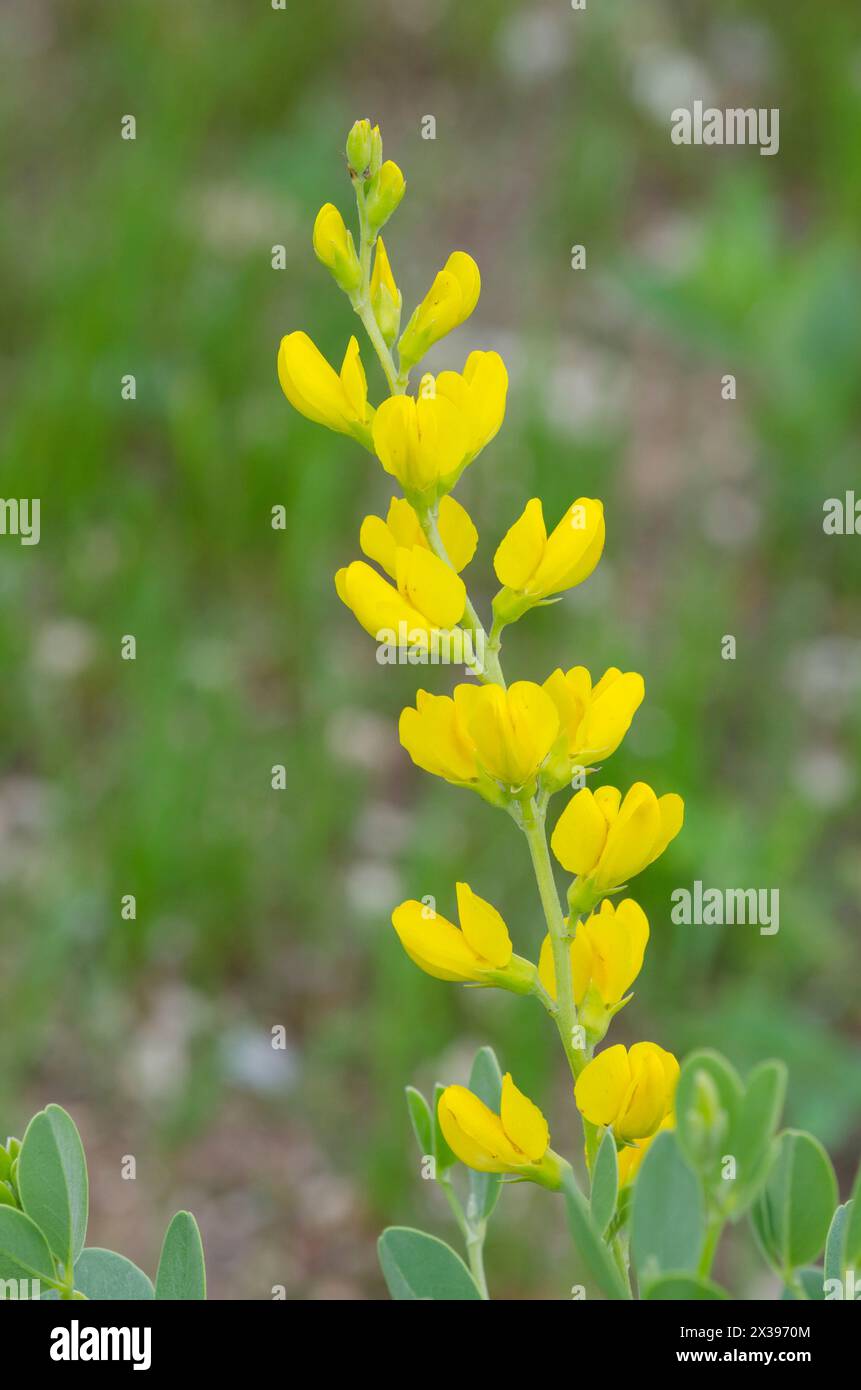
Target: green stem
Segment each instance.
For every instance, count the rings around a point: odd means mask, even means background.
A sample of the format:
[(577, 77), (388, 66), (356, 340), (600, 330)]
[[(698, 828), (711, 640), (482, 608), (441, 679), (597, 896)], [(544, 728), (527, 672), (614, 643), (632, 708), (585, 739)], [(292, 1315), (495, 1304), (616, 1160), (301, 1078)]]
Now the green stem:
[(714, 1212), (709, 1219), (703, 1248), (699, 1262), (697, 1272), (703, 1278), (709, 1277), (719, 1241), (724, 1225), (724, 1219)]
[[(483, 653), (484, 670), (480, 677), (484, 682), (498, 684), (505, 690), (505, 682), (498, 655), (499, 643), (492, 644), (472, 603), (467, 594), (464, 617), (460, 625), (471, 634), (475, 650), (480, 660)], [(415, 510), (431, 551), (453, 570), (452, 565), (439, 531), (436, 512), (429, 507)]]
[(439, 1183), (452, 1211), (465, 1245), (470, 1270), (481, 1294), (482, 1300), (490, 1300), (484, 1267), (483, 1249), (486, 1231), (486, 1222), (482, 1221), (475, 1223), (471, 1222), (464, 1213), (461, 1203), (448, 1176), (438, 1178)]
[(556, 981), (556, 1023), (568, 1063), (575, 1081), (586, 1064), (587, 1058), (584, 1050), (575, 1045), (574, 1032), (577, 1022), (569, 948), (566, 936), (566, 929), (557, 891), (545, 833), (544, 814), (532, 801), (525, 801), (523, 808), (523, 827), (529, 848), (543, 910), (551, 943)]
[(398, 373), (394, 360), (373, 312), (370, 297), (371, 257), (376, 237), (371, 231), (367, 220), (364, 191), (357, 183), (356, 192), (360, 234), (359, 258), (362, 271), (362, 283), (356, 294), (351, 297), (351, 302), (362, 323), (379, 359), (392, 395), (405, 394), (408, 382), (408, 374)]

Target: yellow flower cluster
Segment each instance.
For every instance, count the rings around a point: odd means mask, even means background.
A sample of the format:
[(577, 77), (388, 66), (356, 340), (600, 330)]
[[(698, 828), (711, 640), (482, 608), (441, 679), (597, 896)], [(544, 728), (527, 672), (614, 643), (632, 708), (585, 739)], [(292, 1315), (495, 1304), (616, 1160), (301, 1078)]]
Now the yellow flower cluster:
[[(475, 554), (479, 535), (466, 509), (450, 495), (466, 469), (493, 440), (504, 420), (508, 387), (506, 366), (496, 351), (472, 351), (460, 371), (424, 372), (412, 394), (410, 373), (429, 351), (474, 312), (482, 289), (478, 266), (466, 251), (453, 251), (401, 331), (402, 296), (379, 231), (404, 197), (405, 183), (397, 164), (383, 160), (379, 128), (359, 120), (347, 139), (347, 160), (358, 209), (358, 246), (335, 205), (326, 203), (314, 223), (313, 248), (362, 321), (390, 391), (374, 408), (356, 338), (351, 336), (338, 373), (303, 331), (290, 332), (280, 342), (277, 373), (285, 395), (300, 415), (360, 442), (401, 487), (384, 516), (367, 515), (358, 534), (364, 560), (353, 560), (335, 574), (336, 592), (366, 632), (380, 640), (384, 631), (403, 631), (408, 645), (460, 628), (486, 647), (486, 661), (448, 695), (421, 691), (400, 716), (399, 739), (415, 765), (506, 810), (526, 836), (547, 925), (536, 963), (515, 953), (508, 927), (497, 909), (465, 883), (456, 884), (457, 925), (414, 898), (395, 907), (391, 922), (406, 953), (425, 973), (444, 981), (535, 995), (558, 1025), (588, 1138), (605, 1129), (616, 1138), (622, 1179), (630, 1182), (653, 1135), (671, 1123), (678, 1066), (671, 1054), (649, 1042), (595, 1051), (642, 969), (650, 928), (644, 912), (632, 898), (609, 899), (661, 855), (682, 827), (683, 802), (637, 781), (625, 795), (608, 784), (594, 790), (584, 782), (620, 746), (645, 695), (642, 675), (611, 666), (596, 681), (583, 665), (554, 671), (541, 684), (524, 679), (507, 686), (499, 663), (502, 631), (536, 606), (554, 601), (592, 575), (605, 546), (604, 508), (596, 498), (577, 497), (548, 534), (541, 499), (532, 497), (496, 547), (492, 564), (499, 584), (490, 632), (484, 631), (461, 576)], [(483, 1172), (508, 1173), (557, 1188), (566, 1162), (550, 1150), (547, 1120), (506, 1074), (498, 1114), (464, 1086), (451, 1085), (441, 1094), (437, 1119), (449, 1147), (466, 1165)], [(560, 906), (543, 826), (552, 795), (577, 786), (554, 828), (550, 845), (561, 867), (571, 875), (566, 916)]]

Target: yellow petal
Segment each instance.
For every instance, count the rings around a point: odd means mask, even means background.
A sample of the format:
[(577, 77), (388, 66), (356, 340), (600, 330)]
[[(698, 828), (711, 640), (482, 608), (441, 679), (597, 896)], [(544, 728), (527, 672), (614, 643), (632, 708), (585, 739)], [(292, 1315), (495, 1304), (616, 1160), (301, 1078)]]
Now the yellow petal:
[(478, 957), (496, 967), (502, 969), (510, 962), (513, 952), (512, 942), (506, 925), (500, 913), (489, 903), (474, 893), (467, 884), (458, 882), (456, 888), (460, 926), (467, 944)]
[(278, 358), (278, 375), (283, 391), (294, 408), (311, 420), (339, 432), (348, 433), (355, 416), (346, 400), (341, 380), (305, 332), (297, 331), (282, 337)]
[(667, 794), (658, 799), (658, 806), (660, 817), (660, 827), (651, 851), (649, 860), (650, 864), (661, 855), (669, 843), (674, 839), (681, 829), (684, 821), (684, 800), (676, 794)]
[(607, 823), (590, 789), (584, 788), (572, 797), (557, 823), (551, 839), (551, 846), (556, 857), (566, 870), (582, 877), (589, 877), (598, 862), (607, 839)]
[(594, 499), (578, 498), (548, 538), (540, 563), (526, 585), (527, 593), (539, 597), (548, 597), (579, 584), (592, 573), (603, 551), (605, 528), (602, 503)]
[(649, 935), (648, 921), (644, 912), (634, 900), (626, 899), (615, 908), (609, 900), (604, 901), (599, 912), (595, 913), (577, 928), (577, 941), (582, 936), (588, 941), (591, 954), (591, 977), (605, 1005), (612, 1006), (622, 999), (640, 972)]
[(507, 372), (501, 357), (495, 352), (474, 351), (468, 358), (462, 374), (452, 371), (444, 371), (437, 376), (435, 385), (436, 393), (450, 399), (467, 420), (470, 440), (468, 454), (471, 461), (495, 436), (504, 420), (508, 380)]
[(540, 564), (546, 542), (546, 532), (541, 501), (536, 497), (529, 501), (520, 517), (509, 530), (497, 549), (494, 558), (494, 568), (500, 583), (516, 591), (524, 591), (530, 579)]
[(473, 311), (479, 298), (481, 282), (478, 265), (470, 255), (461, 251), (454, 251), (449, 257), (444, 270), (453, 275), (459, 284), (461, 294), (458, 324), (462, 323)]
[(399, 641), (403, 632), (410, 644), (430, 637), (433, 626), (420, 611), (409, 604), (400, 593), (389, 584), (373, 569), (363, 561), (355, 561), (336, 575), (336, 589), (343, 602), (351, 609), (361, 626), (377, 640)]
[(538, 1107), (516, 1087), (509, 1072), (503, 1077), (500, 1116), (503, 1130), (514, 1145), (533, 1163), (539, 1162), (549, 1146), (549, 1130), (546, 1119)]
[(644, 683), (641, 675), (631, 672), (624, 675), (616, 671), (616, 679), (607, 682), (608, 671), (595, 690), (578, 732), (576, 753), (587, 761), (607, 758), (617, 749), (630, 725), (634, 714), (644, 698)]
[(482, 965), (461, 931), (439, 914), (429, 917), (425, 905), (415, 900), (409, 900), (396, 908), (392, 914), (392, 922), (405, 951), (416, 964), (431, 976), (445, 981), (464, 982), (482, 980)]
[(340, 378), (345, 398), (356, 419), (364, 420), (367, 413), (367, 384), (365, 372), (361, 360), (358, 342), (354, 335), (350, 337), (341, 368)]
[(410, 551), (399, 549), (396, 556), (396, 569), (398, 589), (405, 600), (423, 616), (432, 628), (449, 629), (455, 626), (463, 616), (466, 600), (466, 590), (462, 580), (427, 548), (415, 546)]
[(578, 1107), (585, 1118), (595, 1125), (612, 1126), (629, 1091), (631, 1080), (631, 1071), (626, 1050), (623, 1045), (618, 1044), (604, 1050), (591, 1060), (581, 1073), (575, 1085), (575, 1099)]
[(416, 698), (416, 708), (408, 707), (402, 711), (399, 723), (399, 735), (401, 743), (417, 766), (454, 784), (467, 784), (478, 779), (478, 770), (474, 747), (466, 734), (457, 712), (455, 703), (449, 696), (434, 696), (420, 689)]
[[(570, 943), (568, 951), (571, 966), (572, 982), (575, 1004), (579, 1007), (585, 997), (592, 975), (592, 956), (589, 944), (582, 934), (582, 928), (578, 925), (576, 938)], [(538, 965), (539, 979), (552, 998), (556, 999), (556, 972), (551, 940), (548, 934), (542, 944)]]
[(656, 1132), (666, 1112), (667, 1100), (664, 1067), (654, 1044), (640, 1043), (630, 1049), (628, 1056), (631, 1073), (631, 1086), (613, 1128), (619, 1139), (632, 1140), (650, 1136)]
[(378, 236), (376, 243), (376, 251), (370, 285), (372, 297), (383, 285), (387, 288), (396, 302), (399, 296), (399, 291), (392, 272), (390, 263), (382, 237)]
[(608, 833), (606, 845), (601, 857), (596, 876), (597, 886), (608, 888), (623, 884), (646, 866), (660, 828), (660, 815), (657, 799), (651, 788), (646, 783), (637, 783), (630, 789)]
[(500, 1119), (476, 1096), (464, 1086), (448, 1086), (439, 1098), (438, 1115), (445, 1139), (456, 1156), (468, 1166), (480, 1171), (493, 1172), (506, 1172), (523, 1165), (523, 1155), (514, 1148), (504, 1132)]
[(441, 498), (439, 509), (439, 529), (444, 548), (454, 569), (459, 573), (469, 564), (476, 550), (478, 539), (477, 530), (465, 508), (452, 496), (446, 495)]
[(396, 578), (396, 560), (398, 544), (390, 526), (379, 517), (372, 515), (364, 519), (360, 528), (359, 541), (361, 552), (381, 566), (392, 579)]

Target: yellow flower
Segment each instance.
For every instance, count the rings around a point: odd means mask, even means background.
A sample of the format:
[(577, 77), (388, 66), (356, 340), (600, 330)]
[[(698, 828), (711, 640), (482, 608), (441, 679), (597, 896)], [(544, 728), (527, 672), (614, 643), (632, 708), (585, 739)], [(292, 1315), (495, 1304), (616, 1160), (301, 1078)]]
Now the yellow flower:
[[(396, 556), (398, 548), (429, 547), (414, 510), (406, 499), (392, 497), (386, 519), (373, 515), (365, 518), (360, 531), (360, 545), (364, 554), (379, 564), (392, 578), (396, 578)], [(439, 533), (452, 566), (459, 574), (473, 558), (478, 538), (477, 531), (465, 509), (451, 495), (441, 498), (438, 520)]]
[(392, 913), (392, 923), (408, 956), (428, 974), (441, 980), (486, 985), (496, 985), (521, 993), (530, 993), (534, 988), (536, 972), (532, 963), (514, 954), (508, 929), (499, 912), (464, 883), (457, 883), (456, 888), (460, 929), (416, 899), (404, 902)]
[(577, 666), (564, 673), (558, 668), (544, 683), (544, 688), (554, 701), (567, 742), (567, 754), (572, 762), (585, 767), (592, 761), (604, 760), (616, 750), (630, 726), (635, 712), (643, 700), (645, 691), (642, 675), (632, 672), (623, 673), (614, 667), (609, 668), (593, 687), (590, 673), (585, 667)]
[(549, 752), (558, 734), (559, 723), (555, 705), (540, 685), (520, 680), (506, 690), (495, 684), (480, 686), (460, 684), (454, 691), (454, 698), (464, 729), (474, 748), (479, 766), (494, 780), (508, 790), (520, 792), (532, 782)]
[(467, 786), (478, 791), (483, 776), (477, 762), (475, 747), (464, 726), (461, 714), (454, 700), (447, 696), (436, 696), (419, 689), (416, 699), (416, 708), (407, 707), (402, 711), (399, 722), (399, 740), (418, 767), (455, 785)]
[(602, 502), (593, 499), (578, 498), (548, 538), (540, 499), (534, 498), (529, 501), (520, 517), (509, 530), (497, 549), (494, 559), (495, 572), (503, 588), (494, 600), (494, 612), (501, 623), (512, 622), (537, 603), (577, 585), (590, 575), (598, 563), (604, 546), (605, 528)]
[[(632, 1182), (636, 1175), (648, 1150), (656, 1135), (652, 1135), (633, 1144), (626, 1144), (619, 1151), (617, 1155), (619, 1179), (619, 1186), (623, 1187)], [(671, 1112), (662, 1122), (655, 1134), (667, 1130), (675, 1129), (675, 1117)]]
[(611, 1128), (617, 1140), (628, 1143), (653, 1136), (672, 1109), (680, 1068), (674, 1056), (654, 1043), (642, 1042), (627, 1049), (619, 1043), (598, 1054), (582, 1071), (575, 1085), (575, 1100), (583, 1116), (593, 1124)]
[(326, 203), (320, 210), (315, 221), (313, 232), (313, 248), (318, 258), (329, 270), (342, 290), (350, 295), (359, 288), (362, 278), (362, 271), (351, 233), (347, 228), (340, 212), (332, 203)]
[(351, 336), (338, 376), (305, 332), (295, 331), (281, 339), (278, 357), (278, 373), (281, 387), (294, 408), (311, 420), (335, 431), (352, 436), (367, 448), (372, 450), (371, 429), (374, 412), (367, 399), (367, 384), (356, 338)]
[(387, 253), (381, 236), (377, 241), (373, 270), (370, 281), (370, 294), (373, 313), (388, 346), (392, 345), (399, 331), (402, 302), (402, 297), (394, 279)]
[(512, 1173), (556, 1190), (561, 1185), (561, 1162), (549, 1145), (549, 1129), (544, 1115), (514, 1084), (509, 1072), (503, 1078), (500, 1113), (496, 1114), (467, 1088), (457, 1085), (447, 1087), (440, 1097), (438, 1107), (440, 1125), (448, 1145), (458, 1158), (469, 1167), (481, 1172)]
[(462, 374), (452, 371), (444, 371), (435, 378), (424, 377), (422, 382), (433, 381), (436, 394), (450, 400), (461, 412), (467, 422), (469, 440), (466, 461), (467, 465), (495, 437), (504, 419), (508, 381), (508, 375), (502, 358), (494, 351), (473, 351), (468, 357)]
[[(611, 1019), (628, 1000), (625, 995), (640, 972), (649, 935), (649, 926), (645, 913), (633, 899), (625, 899), (616, 907), (605, 899), (600, 909), (576, 925), (576, 934), (569, 946), (574, 998), (578, 1011), (578, 1020), (586, 1029), (591, 1042), (601, 1041)], [(541, 982), (552, 997), (556, 999), (556, 975), (550, 936), (542, 944), (538, 968)]]
[(365, 205), (367, 217), (372, 230), (381, 228), (397, 208), (404, 195), (406, 186), (403, 174), (398, 165), (388, 159), (371, 178), (365, 190)]
[(395, 644), (405, 640), (409, 646), (427, 646), (431, 637), (455, 626), (462, 617), (466, 601), (465, 586), (458, 576), (426, 548), (415, 546), (410, 549), (398, 548), (395, 555), (396, 586), (391, 585), (375, 570), (363, 561), (356, 561), (338, 571), (334, 579), (339, 598), (351, 609), (362, 627), (377, 640)]
[(450, 255), (444, 268), (437, 274), (428, 293), (412, 315), (399, 343), (399, 355), (402, 368), (411, 366), (421, 359), (432, 345), (466, 320), (475, 308), (480, 292), (480, 273), (475, 261), (466, 253), (457, 250)]
[(601, 787), (594, 793), (586, 787), (572, 797), (556, 825), (550, 843), (561, 865), (584, 881), (579, 901), (590, 891), (600, 894), (621, 886), (659, 857), (682, 827), (685, 804), (677, 794), (669, 794), (658, 798), (647, 784), (639, 782), (632, 786), (622, 801), (619, 789), (608, 786)]
[(385, 470), (397, 478), (408, 497), (425, 506), (429, 505), (453, 486), (464, 467), (470, 443), (468, 423), (462, 413), (444, 396), (420, 395), (418, 399), (404, 395), (387, 398), (377, 411), (373, 422), (373, 446)]

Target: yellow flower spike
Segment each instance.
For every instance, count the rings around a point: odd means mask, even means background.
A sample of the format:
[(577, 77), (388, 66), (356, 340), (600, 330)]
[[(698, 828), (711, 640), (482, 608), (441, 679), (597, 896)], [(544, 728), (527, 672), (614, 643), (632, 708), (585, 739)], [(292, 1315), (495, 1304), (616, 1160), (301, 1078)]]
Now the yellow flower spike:
[(464, 322), (472, 312), (478, 300), (480, 291), (480, 274), (476, 262), (467, 253), (456, 251), (450, 255), (444, 268), (437, 274), (427, 295), (414, 311), (400, 340), (398, 350), (402, 369), (410, 367), (420, 360), (433, 344)]
[(450, 400), (459, 409), (466, 420), (469, 433), (469, 446), (466, 461), (468, 465), (495, 436), (504, 420), (508, 382), (508, 374), (502, 359), (497, 352), (473, 351), (467, 359), (463, 372), (444, 371), (435, 378), (435, 393)]
[(463, 1163), (480, 1172), (509, 1173), (555, 1190), (561, 1186), (562, 1162), (549, 1146), (549, 1130), (543, 1113), (514, 1085), (510, 1072), (503, 1077), (500, 1115), (496, 1114), (465, 1086), (448, 1086), (439, 1098), (438, 1115), (443, 1134), (450, 1148)]
[[(574, 1000), (578, 1010), (578, 1020), (585, 1028), (589, 1042), (593, 1044), (603, 1039), (612, 1017), (631, 999), (627, 992), (641, 971), (650, 928), (645, 913), (633, 899), (625, 899), (616, 906), (606, 899), (598, 910), (576, 926), (576, 935), (569, 945)], [(556, 976), (551, 941), (548, 935), (542, 944), (538, 968), (540, 981), (552, 998), (556, 999)]]
[(372, 230), (381, 229), (397, 208), (404, 195), (406, 186), (403, 174), (398, 165), (390, 160), (386, 160), (372, 176), (365, 190), (365, 208), (368, 221)]
[[(413, 508), (406, 499), (392, 497), (385, 521), (377, 516), (366, 516), (360, 531), (360, 547), (365, 555), (379, 564), (392, 578), (396, 578), (396, 553), (398, 548), (417, 546), (430, 549)], [(438, 526), (443, 545), (454, 569), (458, 574), (467, 566), (474, 555), (478, 539), (478, 533), (467, 512), (455, 498), (447, 495), (440, 500)]]
[(369, 449), (373, 449), (371, 433), (374, 411), (367, 401), (367, 383), (356, 338), (351, 336), (344, 358), (340, 374), (336, 373), (307, 334), (295, 330), (281, 339), (278, 356), (278, 375), (282, 390), (294, 408), (309, 419), (330, 429), (353, 437)]
[(352, 295), (362, 283), (361, 267), (352, 237), (339, 210), (332, 203), (326, 203), (320, 210), (315, 221), (313, 232), (313, 248), (319, 260), (326, 266), (341, 289)]
[(583, 1116), (594, 1125), (611, 1127), (618, 1142), (631, 1143), (653, 1136), (672, 1110), (680, 1068), (674, 1056), (654, 1043), (636, 1043), (629, 1051), (621, 1043), (606, 1049), (590, 1061), (581, 1073), (575, 1085), (575, 1100)]
[(454, 485), (465, 463), (470, 443), (468, 425), (463, 415), (447, 398), (433, 394), (415, 398), (403, 395), (391, 397), (383, 402), (375, 414), (373, 428), (373, 445), (385, 470), (397, 479), (409, 499), (422, 506), (430, 505)]
[(335, 582), (338, 595), (368, 633), (378, 640), (396, 643), (405, 639), (409, 645), (427, 645), (432, 637), (455, 626), (463, 615), (466, 601), (466, 587), (457, 575), (427, 549), (416, 546), (410, 549), (398, 548), (395, 555), (396, 587), (390, 584), (364, 561), (356, 561), (336, 573)]
[(659, 798), (647, 784), (639, 782), (632, 786), (623, 801), (617, 788), (601, 787), (594, 793), (586, 787), (572, 797), (557, 823), (551, 838), (551, 846), (559, 862), (583, 882), (573, 886), (569, 900), (579, 906), (592, 894), (597, 897), (621, 886), (657, 859), (683, 826), (684, 803), (677, 794), (668, 794)]
[(372, 309), (386, 344), (390, 347), (396, 338), (400, 327), (402, 297), (394, 279), (390, 264), (382, 238), (377, 239), (373, 269), (370, 282), (370, 292)]
[(462, 882), (456, 886), (460, 928), (415, 899), (403, 903), (392, 913), (392, 923), (407, 954), (426, 973), (441, 980), (506, 988), (516, 993), (527, 994), (535, 990), (536, 970), (532, 963), (514, 954), (507, 927), (499, 912)]
[(541, 500), (535, 497), (529, 501), (520, 517), (507, 532), (494, 555), (494, 569), (503, 588), (494, 599), (494, 613), (499, 627), (512, 622), (536, 604), (578, 585), (593, 572), (602, 554), (605, 537), (603, 506), (600, 501), (581, 497), (573, 503), (549, 537), (546, 531)]
[(478, 763), (488, 775), (511, 793), (522, 793), (533, 781), (558, 735), (558, 716), (554, 704), (541, 686), (529, 681), (519, 681), (506, 690), (495, 684), (480, 686), (461, 684), (454, 689), (454, 700), (464, 728), (475, 748)]

